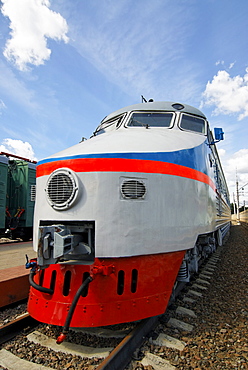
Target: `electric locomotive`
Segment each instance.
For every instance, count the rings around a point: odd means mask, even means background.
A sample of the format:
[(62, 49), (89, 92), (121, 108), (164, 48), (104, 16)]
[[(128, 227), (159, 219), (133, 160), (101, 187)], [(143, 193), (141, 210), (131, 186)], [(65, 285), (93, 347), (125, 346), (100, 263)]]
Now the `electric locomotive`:
[(95, 327), (133, 321), (161, 314), (165, 311), (176, 281), (188, 281), (191, 274), (198, 270), (199, 262), (215, 250), (217, 243), (221, 244), (223, 236), (228, 232), (230, 225), (230, 212), (228, 191), (215, 143), (223, 138), (222, 129), (216, 129), (214, 139), (205, 115), (199, 110), (188, 105), (174, 102), (146, 102), (121, 109), (104, 118), (91, 138), (39, 162), (37, 168), (37, 193), (34, 220), (34, 248), (37, 252), (37, 261), (31, 261), (27, 267), (32, 267), (30, 278), (31, 287), (28, 305), (29, 314), (39, 321), (64, 327), (65, 334), (69, 327)]

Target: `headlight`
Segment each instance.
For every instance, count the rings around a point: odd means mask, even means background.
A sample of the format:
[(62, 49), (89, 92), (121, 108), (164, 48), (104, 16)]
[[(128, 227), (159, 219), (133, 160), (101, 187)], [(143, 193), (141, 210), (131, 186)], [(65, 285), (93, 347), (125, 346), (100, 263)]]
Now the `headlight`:
[(61, 168), (56, 170), (49, 176), (46, 187), (47, 200), (52, 207), (57, 210), (63, 210), (67, 209), (72, 206), (76, 199), (78, 195), (78, 181), (76, 176), (74, 172), (69, 169), (65, 168)]

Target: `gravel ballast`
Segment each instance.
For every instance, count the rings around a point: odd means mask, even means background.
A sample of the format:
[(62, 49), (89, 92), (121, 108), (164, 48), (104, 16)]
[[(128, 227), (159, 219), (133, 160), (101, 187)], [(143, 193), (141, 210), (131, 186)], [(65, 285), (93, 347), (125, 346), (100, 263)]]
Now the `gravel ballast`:
[[(186, 303), (183, 299), (184, 294), (181, 294), (171, 309), (169, 309), (162, 319), (153, 336), (161, 333), (165, 333), (186, 343), (185, 348), (181, 351), (154, 345), (151, 337), (140, 350), (140, 358), (148, 351), (167, 360), (177, 369), (184, 370), (207, 370), (248, 369), (248, 251), (248, 224), (243, 223), (239, 225), (233, 225), (227, 243), (223, 247), (219, 247), (220, 258), (210, 277), (206, 290), (198, 290), (202, 295), (195, 299), (194, 303)], [(194, 326), (193, 332), (184, 332), (167, 326), (168, 319), (172, 316)], [(176, 305), (185, 307), (194, 311), (196, 318), (176, 315)], [(131, 370), (153, 370), (152, 365), (144, 366), (138, 361), (133, 361), (126, 369)]]

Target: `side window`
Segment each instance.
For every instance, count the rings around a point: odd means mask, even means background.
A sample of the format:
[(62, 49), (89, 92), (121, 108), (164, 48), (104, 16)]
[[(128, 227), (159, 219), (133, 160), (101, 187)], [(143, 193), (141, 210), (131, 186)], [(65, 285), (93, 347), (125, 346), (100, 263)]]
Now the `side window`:
[(104, 122), (99, 125), (95, 131), (94, 134), (95, 135), (102, 133), (109, 129), (111, 130), (115, 130), (116, 128), (120, 127), (121, 124), (124, 116), (122, 113), (122, 115), (115, 117), (114, 118)]
[(206, 131), (205, 126), (205, 120), (202, 118), (185, 114), (183, 114), (181, 118), (180, 124), (180, 128), (184, 130), (190, 131), (198, 133), (205, 134)]

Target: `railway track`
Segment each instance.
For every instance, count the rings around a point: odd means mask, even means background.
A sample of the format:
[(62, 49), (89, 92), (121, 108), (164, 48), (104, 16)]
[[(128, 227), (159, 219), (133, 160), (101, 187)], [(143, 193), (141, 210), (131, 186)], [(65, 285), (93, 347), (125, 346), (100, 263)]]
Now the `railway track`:
[[(25, 344), (24, 348), (33, 347), (32, 343), (39, 347), (41, 346), (51, 352), (60, 353), (60, 360), (62, 356), (74, 356), (74, 362), (80, 363), (80, 367), (84, 361), (86, 367), (90, 361), (97, 370), (119, 370), (124, 368), (130, 360), (133, 353), (138, 346), (142, 344), (145, 336), (151, 331), (158, 319), (155, 317), (143, 320), (139, 323), (129, 333), (129, 329), (123, 330), (113, 330), (103, 329), (76, 331), (71, 330), (71, 335), (78, 335), (79, 331), (83, 335), (88, 335), (96, 336), (101, 339), (100, 346), (96, 348), (77, 344), (70, 342), (66, 342), (61, 345), (56, 344), (55, 339), (47, 336), (44, 332), (44, 327), (34, 320), (27, 314), (6, 325), (0, 328), (0, 335), (1, 339), (0, 344), (5, 343), (16, 337), (17, 345), (12, 346), (10, 343), (4, 348), (0, 350), (0, 365), (5, 366), (9, 370), (16, 369), (16, 367), (21, 370), (32, 366), (33, 369), (43, 368), (43, 365), (34, 363), (32, 361), (22, 360), (23, 356), (17, 357), (15, 353), (21, 354), (20, 348)], [(109, 342), (109, 338), (115, 338), (115, 341), (120, 343), (110, 347), (102, 347), (103, 342)], [(51, 365), (44, 368), (55, 368)], [(35, 328), (39, 325), (41, 330)], [(67, 363), (65, 368), (70, 368)], [(20, 333), (25, 329), (25, 333)], [(17, 350), (12, 350), (14, 346)], [(30, 357), (30, 350), (28, 354)]]
[[(22, 368), (42, 369), (51, 368), (56, 369), (115, 370), (153, 369), (157, 370), (170, 369), (247, 369), (247, 312), (244, 307), (245, 299), (242, 295), (243, 284), (247, 283), (247, 269), (245, 260), (247, 256), (247, 226), (245, 226), (232, 228), (237, 238), (237, 228), (246, 236), (240, 237), (235, 247), (236, 255), (232, 253), (232, 243), (236, 242), (231, 237), (226, 246), (219, 248), (202, 268), (198, 276), (182, 291), (177, 299), (162, 316), (141, 321), (137, 327), (135, 324), (115, 326), (110, 329), (102, 328), (75, 332), (71, 331), (68, 337), (68, 342), (62, 345), (56, 345), (55, 340), (60, 328), (40, 325), (33, 331), (29, 324), (25, 331), (3, 345), (0, 351), (0, 365), (8, 370), (15, 369), (22, 369), (21, 364), (17, 364), (18, 358), (25, 362)], [(236, 265), (241, 255), (240, 270), (228, 284), (228, 294), (225, 289), (226, 284), (225, 280), (226, 274), (230, 269), (230, 262)], [(234, 285), (234, 281), (240, 285), (238, 292), (231, 289)], [(223, 289), (226, 294), (222, 299), (218, 295), (223, 294)], [(237, 319), (231, 320), (232, 314)]]

